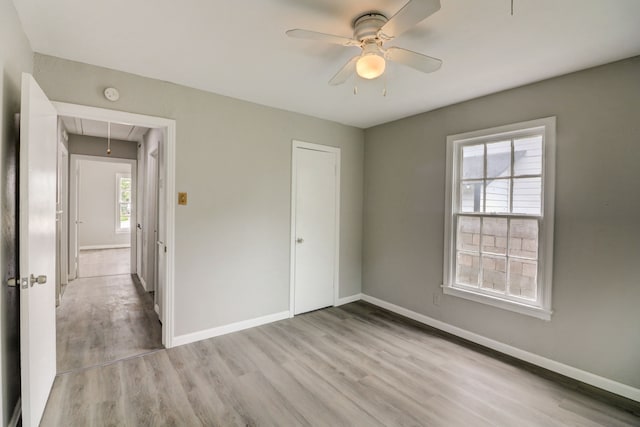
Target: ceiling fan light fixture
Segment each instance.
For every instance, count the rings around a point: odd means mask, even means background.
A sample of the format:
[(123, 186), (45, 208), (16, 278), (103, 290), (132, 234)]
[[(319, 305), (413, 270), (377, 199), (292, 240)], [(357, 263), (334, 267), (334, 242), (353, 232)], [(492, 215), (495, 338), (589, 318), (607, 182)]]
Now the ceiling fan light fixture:
[(377, 54), (373, 53), (369, 53), (362, 56), (358, 60), (356, 64), (356, 71), (359, 76), (365, 79), (374, 79), (380, 77), (384, 72), (386, 67), (386, 63), (385, 59), (381, 56)]

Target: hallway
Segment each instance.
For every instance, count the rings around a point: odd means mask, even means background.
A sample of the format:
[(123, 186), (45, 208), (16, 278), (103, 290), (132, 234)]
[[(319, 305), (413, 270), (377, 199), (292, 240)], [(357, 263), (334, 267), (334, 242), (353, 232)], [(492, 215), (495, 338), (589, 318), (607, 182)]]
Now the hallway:
[(161, 339), (161, 325), (153, 308), (153, 298), (151, 294), (146, 293), (138, 281), (129, 274), (83, 278), (75, 279), (68, 285), (56, 314), (57, 322), (57, 372), (60, 373), (102, 364), (162, 348)]
[(78, 274), (80, 278), (117, 275), (127, 274), (131, 271), (130, 266), (131, 248), (117, 248), (115, 249), (104, 249), (80, 250), (78, 258)]

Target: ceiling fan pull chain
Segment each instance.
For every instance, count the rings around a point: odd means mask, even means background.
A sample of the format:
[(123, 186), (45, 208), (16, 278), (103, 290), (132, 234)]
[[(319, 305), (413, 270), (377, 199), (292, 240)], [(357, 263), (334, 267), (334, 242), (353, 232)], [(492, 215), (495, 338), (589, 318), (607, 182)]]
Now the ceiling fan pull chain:
[(386, 72), (383, 76), (383, 88), (382, 93), (383, 97), (386, 97), (387, 93), (387, 77)]
[(514, 0), (511, 0), (511, 16), (515, 15), (514, 14)]
[(108, 132), (107, 151), (107, 155), (111, 155), (111, 124), (112, 123), (108, 122)]

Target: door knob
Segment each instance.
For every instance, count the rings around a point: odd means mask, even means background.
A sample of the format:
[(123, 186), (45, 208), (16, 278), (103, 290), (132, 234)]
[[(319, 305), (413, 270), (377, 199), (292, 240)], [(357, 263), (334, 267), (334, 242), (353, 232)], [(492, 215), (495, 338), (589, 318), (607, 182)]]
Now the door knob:
[(30, 285), (32, 286), (36, 283), (41, 284), (45, 284), (47, 281), (47, 276), (45, 275), (34, 276), (34, 274), (31, 274), (30, 277)]
[(304, 239), (302, 238), (298, 238), (297, 237), (296, 242), (300, 244), (304, 242)]

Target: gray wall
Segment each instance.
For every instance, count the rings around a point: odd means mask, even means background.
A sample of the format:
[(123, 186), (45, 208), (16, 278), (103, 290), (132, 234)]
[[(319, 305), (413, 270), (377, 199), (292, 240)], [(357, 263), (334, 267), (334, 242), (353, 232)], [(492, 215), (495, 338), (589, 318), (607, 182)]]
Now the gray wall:
[[(287, 310), (289, 298), (291, 140), (295, 139), (340, 147), (342, 151), (340, 273), (341, 297), (357, 294), (361, 289), (362, 203), (364, 132), (359, 129), (294, 113), (283, 111), (139, 76), (42, 55), (35, 54), (35, 78), (52, 100), (68, 102), (171, 118), (177, 120), (176, 190), (189, 192), (189, 205), (176, 207), (175, 331), (179, 335)], [(120, 102), (112, 103), (104, 99), (102, 92), (107, 85), (117, 87), (121, 94)]]
[[(631, 59), (510, 90), (368, 129), (365, 133), (365, 187), (363, 265), (363, 292), (370, 295), (493, 339), (635, 387), (640, 387), (640, 216), (640, 56)], [(442, 281), (445, 168), (445, 139), (449, 135), (553, 115), (557, 116), (557, 166), (553, 301), (554, 316), (547, 322), (451, 296), (443, 296), (440, 307), (433, 305), (433, 293), (439, 293)]]
[(68, 148), (70, 154), (78, 154), (105, 157), (131, 159), (135, 160), (137, 157), (137, 142), (127, 141), (111, 139), (111, 155), (106, 155), (107, 142), (106, 138), (88, 136), (84, 135), (69, 134)]
[(0, 314), (2, 318), (0, 322), (0, 365), (2, 381), (2, 406), (0, 410), (0, 422), (6, 426), (20, 395), (19, 346), (19, 315), (18, 288), (9, 288), (5, 285), (8, 278), (16, 276), (16, 269), (15, 186), (17, 151), (17, 130), (14, 124), (14, 114), (20, 111), (21, 72), (31, 72), (33, 65), (33, 54), (28, 41), (22, 30), (17, 14), (11, 0), (0, 0), (0, 159), (0, 210), (2, 221), (0, 232)]
[[(116, 202), (116, 177), (118, 173), (131, 175), (131, 163), (118, 163), (107, 161), (95, 161), (83, 159), (78, 161), (79, 169), (79, 186), (78, 190), (79, 218), (83, 222), (79, 227), (78, 242), (79, 248), (95, 246), (116, 246), (129, 245), (131, 241), (131, 232), (116, 232), (116, 223), (119, 219)], [(132, 225), (132, 230), (135, 230), (135, 225)]]

